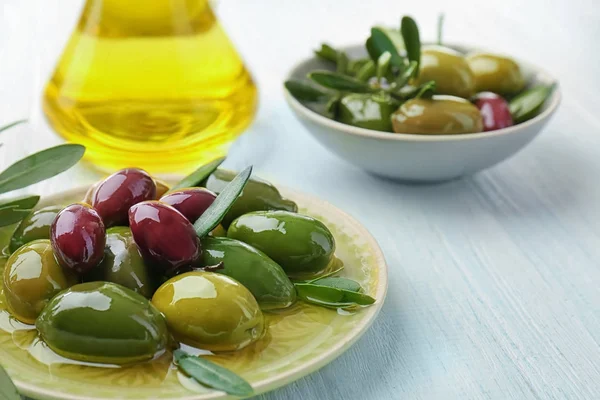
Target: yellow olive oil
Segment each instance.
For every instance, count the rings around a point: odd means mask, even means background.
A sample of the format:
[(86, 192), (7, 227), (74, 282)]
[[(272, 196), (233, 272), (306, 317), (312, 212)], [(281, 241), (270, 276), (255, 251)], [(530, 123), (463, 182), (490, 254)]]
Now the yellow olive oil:
[(252, 120), (256, 106), (256, 89), (242, 61), (219, 24), (206, 0), (88, 0), (79, 21), (45, 90), (43, 105), (45, 114), (53, 128), (68, 141), (80, 143), (87, 147), (86, 158), (101, 168), (110, 170), (137, 165), (153, 173), (186, 172), (198, 165), (225, 154), (230, 144)]

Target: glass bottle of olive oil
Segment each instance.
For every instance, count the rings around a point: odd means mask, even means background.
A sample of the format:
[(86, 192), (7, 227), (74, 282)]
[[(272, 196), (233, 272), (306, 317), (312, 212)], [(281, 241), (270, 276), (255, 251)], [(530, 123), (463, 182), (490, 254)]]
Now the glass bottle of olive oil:
[(43, 109), (50, 123), (58, 133), (68, 140), (86, 145), (86, 157), (101, 169), (112, 170), (128, 166), (139, 166), (153, 173), (184, 172), (225, 153), (229, 145), (252, 120), (256, 106), (256, 89), (248, 72), (214, 15), (207, 0), (87, 0), (79, 21), (45, 90)]

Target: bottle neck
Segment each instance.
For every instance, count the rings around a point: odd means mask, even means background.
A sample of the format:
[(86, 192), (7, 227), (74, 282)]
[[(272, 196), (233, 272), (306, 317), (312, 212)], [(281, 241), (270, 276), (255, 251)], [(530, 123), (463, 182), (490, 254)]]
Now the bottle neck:
[(78, 24), (78, 29), (82, 32), (96, 36), (111, 37), (154, 36), (188, 35), (202, 32), (208, 29), (214, 23), (215, 18), (207, 0), (91, 0), (87, 0)]

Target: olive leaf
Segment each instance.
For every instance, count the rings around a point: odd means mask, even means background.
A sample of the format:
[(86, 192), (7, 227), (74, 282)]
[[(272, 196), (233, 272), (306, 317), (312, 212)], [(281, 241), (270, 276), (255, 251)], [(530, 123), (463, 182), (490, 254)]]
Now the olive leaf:
[[(415, 61), (420, 64), (421, 52), (421, 45), (419, 31), (418, 27), (416, 23), (412, 18), (408, 16), (404, 16), (401, 21), (401, 31), (407, 53), (407, 57), (409, 61)], [(415, 74), (415, 76), (418, 76), (418, 65)]]
[(401, 88), (406, 85), (409, 81), (411, 79), (416, 77), (416, 73), (418, 72), (418, 62), (415, 61), (411, 61), (406, 69), (396, 78), (395, 83), (396, 83), (396, 87)]
[(380, 56), (385, 52), (390, 52), (391, 56), (390, 62), (392, 66), (394, 66), (401, 70), (405, 69), (405, 61), (404, 57), (400, 55), (393, 41), (383, 29), (375, 27), (371, 29), (371, 35), (366, 44), (367, 50), (373, 61), (377, 61)]
[(0, 207), (0, 227), (11, 225), (20, 221), (27, 217), (32, 210), (33, 209), (21, 209), (15, 206), (10, 206), (6, 207)]
[(209, 207), (194, 223), (194, 228), (198, 237), (201, 238), (205, 236), (215, 228), (221, 221), (225, 215), (230, 209), (238, 198), (243, 190), (252, 172), (252, 166), (250, 166), (237, 175), (219, 194), (214, 201)]
[(22, 119), (24, 120), (19, 120), (11, 123), (7, 125), (0, 127), (0, 132), (2, 132), (19, 124), (27, 122), (27, 119)]
[(22, 400), (14, 384), (2, 366), (0, 364), (0, 400)]
[(368, 63), (373, 61), (369, 58), (361, 58), (354, 60), (350, 60), (348, 66), (348, 73), (351, 75), (356, 77), (356, 76), (362, 67)]
[(517, 124), (523, 122), (532, 118), (538, 114), (546, 100), (547, 100), (555, 88), (557, 83), (553, 83), (552, 85), (546, 86), (537, 86), (523, 92), (514, 98), (509, 103), (509, 107), (514, 123)]
[(68, 169), (77, 163), (81, 158), (85, 151), (85, 147), (77, 144), (64, 144), (41, 151), (16, 162), (9, 167), (0, 174), (0, 193), (3, 193), (22, 188), (47, 179), (56, 175)]
[(435, 81), (428, 81), (416, 88), (416, 91), (413, 97), (414, 98), (431, 98), (433, 95), (435, 91), (436, 85)]
[(366, 93), (374, 91), (368, 84), (352, 77), (328, 71), (315, 71), (308, 74), (308, 78), (320, 85), (331, 89), (343, 91), (349, 91), (357, 93)]
[(391, 53), (387, 51), (380, 55), (377, 61), (377, 67), (376, 74), (377, 80), (380, 84), (381, 83), (381, 79), (388, 73), (390, 65)]
[(341, 101), (341, 96), (334, 96), (329, 100), (325, 106), (325, 112), (326, 116), (331, 117), (329, 118), (338, 119), (337, 118), (339, 114), (339, 109)]
[(36, 195), (27, 195), (11, 199), (0, 201), (0, 208), (10, 207), (14, 207), (20, 209), (31, 209), (36, 206), (40, 199), (40, 196)]
[(438, 45), (442, 45), (443, 26), (445, 17), (444, 13), (440, 13), (438, 16), (437, 27), (437, 43)]
[(349, 59), (346, 53), (344, 52), (339, 52), (338, 55), (337, 61), (336, 72), (342, 74), (346, 74), (348, 73), (348, 69)]
[(343, 277), (324, 277), (326, 278), (321, 278), (313, 281), (314, 284), (324, 286), (336, 288), (354, 292), (360, 292), (362, 289), (361, 285), (357, 282), (353, 280)]
[(322, 59), (333, 62), (338, 62), (339, 52), (331, 46), (327, 44), (323, 43), (320, 49), (314, 51), (315, 55)]
[(221, 157), (201, 166), (193, 172), (184, 178), (172, 187), (171, 190), (198, 186), (214, 172), (224, 161), (226, 157)]
[(356, 79), (362, 82), (367, 82), (371, 77), (375, 75), (376, 71), (375, 63), (371, 60), (370, 60), (362, 66), (358, 71), (356, 74)]
[(365, 294), (359, 293), (354, 291), (316, 284), (317, 283), (294, 283), (298, 297), (307, 302), (331, 308), (346, 308), (354, 306), (366, 306), (374, 303), (375, 299)]
[(330, 94), (325, 92), (306, 83), (296, 80), (289, 80), (284, 83), (285, 87), (290, 93), (293, 97), (300, 101), (311, 102), (317, 102), (327, 100), (332, 96)]
[(181, 370), (201, 384), (215, 389), (223, 391), (231, 395), (242, 397), (251, 396), (254, 392), (252, 386), (246, 381), (235, 373), (204, 358), (191, 355), (177, 348), (173, 354), (177, 365)]

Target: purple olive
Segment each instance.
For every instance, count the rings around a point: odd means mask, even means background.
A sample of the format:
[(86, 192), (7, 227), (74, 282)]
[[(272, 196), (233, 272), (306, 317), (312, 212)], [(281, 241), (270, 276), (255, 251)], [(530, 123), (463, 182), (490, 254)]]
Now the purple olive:
[(476, 107), (479, 109), (483, 119), (484, 131), (490, 131), (509, 127), (513, 125), (513, 121), (507, 101), (500, 96), (492, 92), (481, 92), (476, 95), (473, 101)]
[(152, 177), (143, 170), (134, 168), (128, 168), (117, 172), (111, 175), (101, 182), (96, 189), (93, 195), (92, 205), (103, 219), (106, 227), (118, 225), (126, 225), (128, 218), (128, 211), (130, 207), (140, 202), (148, 200), (154, 200), (156, 195), (156, 185)]
[(204, 188), (187, 188), (172, 192), (162, 197), (160, 201), (170, 205), (176, 209), (181, 213), (193, 224), (206, 210), (213, 202), (216, 198), (216, 194), (209, 190)]
[(82, 274), (91, 270), (99, 264), (103, 259), (106, 240), (106, 232), (104, 224), (99, 214), (87, 204), (77, 203), (68, 206), (58, 213), (53, 222), (50, 229), (50, 241), (57, 261), (63, 268)]
[(185, 266), (193, 266), (197, 264), (200, 254), (200, 242), (191, 223), (181, 213), (171, 206), (157, 201), (147, 201), (136, 204), (129, 209), (129, 221), (133, 238), (139, 249), (146, 263), (156, 269), (161, 273), (170, 273)]

